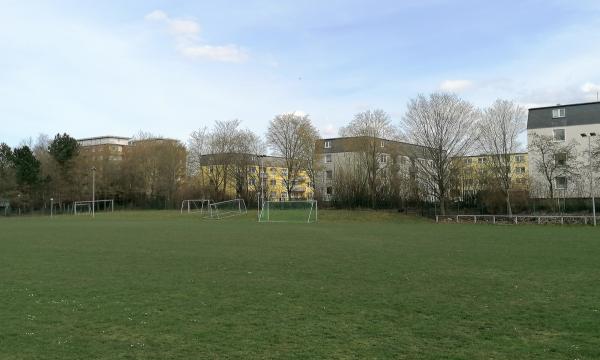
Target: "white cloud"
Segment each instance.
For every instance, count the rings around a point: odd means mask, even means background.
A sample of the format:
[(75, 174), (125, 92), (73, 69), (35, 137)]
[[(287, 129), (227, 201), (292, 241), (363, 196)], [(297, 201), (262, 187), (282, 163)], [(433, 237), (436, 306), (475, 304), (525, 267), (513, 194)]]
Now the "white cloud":
[(247, 52), (235, 45), (211, 46), (213, 45), (194, 45), (190, 46), (181, 46), (177, 49), (185, 56), (194, 59), (206, 59), (215, 61), (241, 63), (244, 62), (249, 58)]
[(160, 10), (155, 10), (150, 13), (148, 13), (145, 17), (146, 20), (153, 21), (163, 21), (168, 19), (168, 15), (164, 12)]
[(221, 45), (213, 45), (200, 42), (199, 36), (201, 29), (200, 25), (194, 20), (178, 18), (172, 18), (166, 13), (160, 10), (155, 10), (145, 16), (145, 20), (162, 22), (166, 23), (168, 27), (168, 31), (174, 38), (177, 45), (176, 47), (179, 52), (186, 57), (193, 59), (201, 59), (213, 61), (237, 63), (242, 63), (248, 60), (249, 56), (248, 52), (235, 44)]
[(445, 80), (440, 84), (439, 89), (443, 91), (452, 92), (460, 92), (465, 90), (473, 86), (472, 82), (468, 80)]
[(589, 82), (587, 82), (581, 87), (581, 91), (582, 91), (585, 93), (595, 93), (600, 91), (600, 85)]

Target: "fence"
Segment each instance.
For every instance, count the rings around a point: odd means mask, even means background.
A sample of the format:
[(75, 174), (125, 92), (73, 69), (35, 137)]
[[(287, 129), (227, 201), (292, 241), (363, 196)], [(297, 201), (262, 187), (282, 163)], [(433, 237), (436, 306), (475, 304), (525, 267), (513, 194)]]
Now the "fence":
[[(594, 216), (563, 215), (554, 215), (550, 216), (534, 215), (515, 215), (511, 216), (505, 215), (454, 215), (450, 216), (436, 215), (435, 217), (437, 223), (443, 222), (446, 223), (474, 223), (503, 224), (559, 224), (563, 225), (568, 224), (579, 224), (584, 225), (593, 224)], [(596, 219), (597, 223), (600, 218), (597, 215)]]

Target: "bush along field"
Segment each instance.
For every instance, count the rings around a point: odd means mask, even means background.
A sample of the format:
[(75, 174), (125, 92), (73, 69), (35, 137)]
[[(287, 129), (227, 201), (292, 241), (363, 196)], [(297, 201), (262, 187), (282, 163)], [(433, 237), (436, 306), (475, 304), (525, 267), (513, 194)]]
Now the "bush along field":
[(166, 211), (99, 213), (96, 218), (67, 216), (0, 219), (0, 359), (154, 359), (231, 358), (256, 359), (274, 358), (483, 359), (600, 359), (600, 229), (580, 226), (499, 226), (464, 224), (439, 224), (391, 212), (319, 211), (319, 223), (257, 223), (256, 212), (224, 220), (203, 221), (199, 216)]

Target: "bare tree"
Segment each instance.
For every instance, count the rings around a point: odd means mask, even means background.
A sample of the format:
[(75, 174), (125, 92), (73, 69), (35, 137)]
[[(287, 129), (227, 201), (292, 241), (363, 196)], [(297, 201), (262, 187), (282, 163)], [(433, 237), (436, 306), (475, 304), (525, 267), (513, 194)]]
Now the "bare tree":
[(491, 174), (494, 178), (499, 186), (502, 193), (505, 198), (507, 215), (512, 216), (512, 208), (510, 198), (510, 193), (512, 182), (512, 175), (511, 157), (521, 146), (517, 137), (525, 130), (525, 112), (523, 108), (511, 101), (497, 99), (490, 108), (486, 109), (482, 112), (481, 120), (478, 127), (478, 144), (485, 154), (491, 155), (487, 165)]
[(548, 194), (552, 200), (555, 198), (555, 183), (558, 178), (563, 178), (574, 177), (578, 174), (580, 166), (577, 160), (577, 155), (574, 141), (566, 144), (558, 142), (551, 136), (536, 134), (532, 134), (529, 146), (530, 157), (529, 158), (530, 164), (535, 170), (544, 180), (546, 184)]
[(439, 200), (441, 213), (445, 214), (445, 203), (451, 184), (453, 166), (455, 162), (451, 160), (456, 157), (463, 156), (469, 151), (474, 142), (473, 132), (477, 124), (478, 114), (472, 105), (453, 94), (441, 93), (435, 93), (427, 97), (421, 95), (409, 102), (407, 111), (402, 121), (402, 127), (405, 133), (417, 144), (422, 146), (417, 154), (413, 155), (419, 159), (415, 163), (418, 169), (420, 184), (426, 187), (426, 191), (434, 196)]
[(376, 207), (378, 188), (381, 184), (388, 182), (385, 176), (389, 173), (387, 164), (393, 163), (386, 158), (390, 151), (385, 146), (385, 140), (394, 140), (399, 138), (399, 131), (392, 123), (389, 115), (384, 111), (380, 109), (369, 110), (356, 114), (351, 122), (346, 126), (340, 129), (340, 135), (346, 137), (354, 137), (359, 153), (359, 158), (363, 166), (366, 170), (367, 180), (371, 205), (374, 209)]
[(308, 115), (300, 115), (293, 113), (277, 115), (270, 123), (267, 134), (267, 142), (277, 155), (283, 157), (284, 166), (287, 170), (287, 174), (283, 174), (285, 187), (289, 198), (291, 194), (293, 187), (301, 171), (306, 170), (308, 163), (314, 158), (315, 142), (318, 138), (318, 132), (312, 124)]
[(201, 174), (203, 167), (202, 158), (208, 151), (208, 147), (209, 135), (207, 127), (205, 126), (192, 132), (188, 140), (187, 149), (188, 153), (187, 160), (187, 170), (189, 176), (196, 176), (200, 177), (202, 182), (204, 177)]

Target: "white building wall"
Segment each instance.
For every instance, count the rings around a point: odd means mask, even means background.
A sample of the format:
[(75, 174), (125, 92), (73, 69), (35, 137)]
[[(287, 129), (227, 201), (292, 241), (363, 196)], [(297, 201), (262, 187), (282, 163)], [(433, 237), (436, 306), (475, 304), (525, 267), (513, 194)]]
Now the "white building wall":
[[(587, 198), (591, 196), (590, 187), (588, 144), (588, 138), (582, 138), (580, 134), (594, 132), (599, 135), (592, 139), (592, 148), (600, 135), (600, 123), (598, 124), (557, 127), (553, 127), (536, 129), (529, 129), (527, 133), (529, 143), (531, 142), (533, 134), (553, 137), (555, 129), (565, 129), (565, 140), (560, 142), (565, 144), (574, 143), (578, 163), (582, 166), (579, 176), (569, 178), (567, 181), (567, 190), (556, 189), (555, 197), (579, 198)], [(536, 168), (535, 163), (541, 156), (535, 152), (529, 151), (529, 173), (531, 184), (531, 191), (530, 196), (534, 198), (545, 198), (549, 197), (545, 178)], [(596, 197), (600, 195), (599, 186), (600, 188), (599, 173), (594, 171), (594, 192)]]

